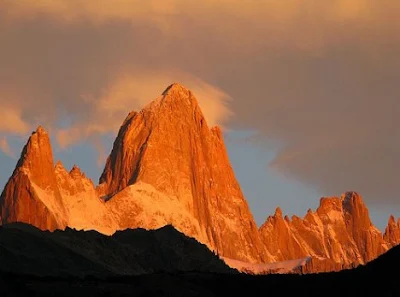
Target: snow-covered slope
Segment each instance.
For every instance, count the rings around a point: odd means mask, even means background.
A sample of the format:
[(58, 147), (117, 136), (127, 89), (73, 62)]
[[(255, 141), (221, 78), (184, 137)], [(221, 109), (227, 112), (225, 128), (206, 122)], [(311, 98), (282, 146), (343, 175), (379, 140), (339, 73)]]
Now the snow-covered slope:
[(180, 202), (176, 196), (167, 195), (158, 191), (151, 185), (141, 182), (137, 182), (114, 195), (111, 199), (107, 201), (106, 205), (109, 215), (115, 218), (119, 229), (134, 228), (157, 229), (163, 226), (171, 224), (178, 230), (190, 236), (195, 238), (202, 243), (207, 244), (207, 237), (201, 229), (199, 223), (194, 217)]

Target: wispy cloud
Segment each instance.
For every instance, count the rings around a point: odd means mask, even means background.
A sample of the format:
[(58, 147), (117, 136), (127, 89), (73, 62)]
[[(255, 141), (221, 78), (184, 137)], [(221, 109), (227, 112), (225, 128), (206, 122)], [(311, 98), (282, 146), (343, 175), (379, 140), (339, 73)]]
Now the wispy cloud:
[(0, 138), (0, 149), (3, 153), (12, 158), (15, 158), (15, 154), (14, 153), (11, 149), (7, 140), (5, 137), (1, 137), (3, 138)]

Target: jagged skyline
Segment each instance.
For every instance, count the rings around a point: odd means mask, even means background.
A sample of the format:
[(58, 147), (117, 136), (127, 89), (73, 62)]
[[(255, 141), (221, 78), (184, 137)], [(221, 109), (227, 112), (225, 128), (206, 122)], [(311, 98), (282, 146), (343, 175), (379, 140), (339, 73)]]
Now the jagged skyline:
[(369, 212), (360, 195), (355, 192), (347, 192), (339, 197), (321, 198), (319, 207), (314, 211), (309, 209), (305, 218), (283, 216), (282, 210), (277, 206), (274, 216), (269, 216), (261, 228), (257, 228), (254, 217), (242, 192), (229, 161), (221, 129), (217, 126), (209, 126), (193, 92), (178, 83), (173, 83), (159, 97), (139, 111), (131, 111), (122, 123), (98, 184), (93, 183), (76, 165), (68, 172), (60, 161), (55, 162), (48, 132), (41, 126), (29, 137), (14, 171), (0, 197), (0, 218), (3, 225), (15, 222), (29, 223), (43, 230), (63, 230), (68, 227), (80, 230), (96, 230), (101, 233), (111, 235), (117, 231), (132, 228), (156, 229), (171, 224), (176, 229), (206, 245), (210, 250), (216, 252), (231, 267), (243, 266), (258, 271), (268, 263), (285, 266), (287, 261), (296, 263), (291, 269), (301, 266), (303, 272), (320, 272), (341, 270), (370, 262), (400, 242), (400, 221), (391, 216), (384, 234), (377, 229), (370, 220)]

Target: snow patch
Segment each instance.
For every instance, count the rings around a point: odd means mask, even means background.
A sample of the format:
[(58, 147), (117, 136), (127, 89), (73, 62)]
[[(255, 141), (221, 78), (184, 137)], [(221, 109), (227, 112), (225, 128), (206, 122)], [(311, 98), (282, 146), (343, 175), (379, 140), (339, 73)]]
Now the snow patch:
[(209, 244), (207, 238), (200, 228), (199, 223), (176, 196), (168, 195), (160, 192), (149, 184), (141, 182), (137, 182), (118, 193), (108, 200), (105, 204), (114, 217), (119, 219), (118, 224), (121, 229), (139, 227), (147, 229), (156, 229), (171, 224), (178, 230), (189, 236), (196, 237), (197, 240), (205, 244)]
[(54, 191), (49, 188), (45, 189), (43, 189), (37, 185), (33, 183), (31, 183), (33, 189), (36, 194), (37, 198), (42, 202), (49, 211), (50, 213), (57, 214), (54, 216), (57, 222), (61, 225), (63, 225), (63, 222), (68, 222), (67, 218), (65, 214), (65, 209), (61, 206), (61, 201), (57, 201)]
[(116, 231), (118, 227), (114, 219), (108, 215), (105, 205), (97, 196), (94, 189), (88, 189), (88, 185), (86, 185), (85, 190), (74, 195), (70, 195), (68, 191), (60, 191), (60, 195), (61, 201), (58, 201), (57, 197), (53, 190), (49, 189), (42, 189), (36, 184), (32, 183), (33, 188), (41, 202), (42, 202), (51, 213), (56, 214), (55, 218), (61, 227), (66, 223), (68, 227), (80, 230), (96, 230), (101, 233), (108, 235), (110, 235)]
[(62, 191), (62, 197), (68, 216), (68, 227), (80, 230), (94, 230), (107, 235), (113, 234), (118, 228), (118, 226), (113, 217), (109, 215), (104, 202), (99, 198), (93, 190), (91, 191), (85, 191), (72, 196), (66, 191)]
[(298, 259), (285, 261), (270, 263), (261, 263), (255, 264), (241, 261), (224, 257), (220, 257), (229, 267), (234, 268), (241, 272), (255, 274), (267, 274), (272, 273), (283, 274), (293, 272), (297, 268), (303, 266), (311, 260), (311, 257), (307, 257)]

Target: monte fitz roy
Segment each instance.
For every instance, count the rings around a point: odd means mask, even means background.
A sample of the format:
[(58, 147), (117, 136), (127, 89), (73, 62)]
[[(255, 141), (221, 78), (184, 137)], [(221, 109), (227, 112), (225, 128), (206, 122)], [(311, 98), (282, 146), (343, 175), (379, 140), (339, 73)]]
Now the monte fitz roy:
[(368, 210), (359, 194), (355, 192), (347, 192), (338, 197), (321, 197), (319, 207), (314, 211), (310, 209), (303, 218), (283, 216), (280, 207), (258, 229), (229, 162), (220, 127), (209, 128), (193, 92), (176, 83), (170, 86), (155, 100), (138, 112), (131, 111), (122, 124), (97, 186), (75, 166), (68, 172), (60, 161), (54, 163), (49, 134), (40, 126), (30, 137), (22, 152), (19, 160), (1, 195), (0, 202), (1, 225), (17, 222), (27, 223), (43, 230), (63, 230), (67, 227), (83, 230), (94, 230), (110, 236), (119, 230), (139, 228), (156, 229), (169, 225), (202, 243), (219, 256), (230, 266), (245, 271), (262, 273), (262, 263), (297, 263), (285, 268), (287, 272), (291, 269), (305, 273), (341, 270), (369, 262), (400, 243), (400, 223), (392, 215), (383, 234), (371, 223)]

